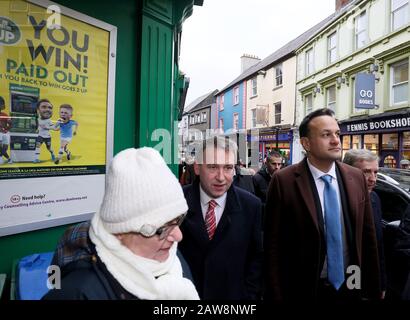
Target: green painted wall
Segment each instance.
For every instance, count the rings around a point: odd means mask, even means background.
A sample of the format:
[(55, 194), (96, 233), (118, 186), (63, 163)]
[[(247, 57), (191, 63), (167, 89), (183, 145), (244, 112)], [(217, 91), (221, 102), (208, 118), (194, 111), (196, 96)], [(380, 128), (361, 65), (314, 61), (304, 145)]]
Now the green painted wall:
[[(117, 27), (117, 55), (115, 93), (114, 154), (128, 147), (153, 146), (159, 142), (151, 142), (151, 133), (158, 128), (163, 128), (173, 134), (174, 122), (177, 118), (177, 107), (179, 95), (174, 93), (183, 81), (173, 82), (179, 73), (177, 59), (179, 47), (174, 41), (180, 36), (181, 26), (184, 19), (191, 15), (193, 4), (202, 5), (202, 1), (196, 0), (53, 0), (57, 3), (113, 25)], [(11, 268), (13, 261), (31, 253), (50, 251), (54, 250), (57, 241), (67, 226), (57, 227), (3, 237), (0, 237), (0, 273), (6, 273), (10, 281)], [(177, 165), (173, 164), (171, 167), (176, 174)]]
[[(117, 27), (117, 54), (116, 79), (114, 142), (114, 152), (116, 153), (125, 148), (137, 146), (138, 136), (137, 126), (139, 111), (137, 100), (139, 94), (140, 36), (140, 28), (141, 6), (140, 1), (128, 0), (115, 1), (109, 0), (56, 0), (55, 2), (96, 18)], [(6, 273), (10, 281), (11, 267), (14, 260), (32, 253), (50, 251), (54, 250), (57, 241), (67, 226), (59, 227), (13, 235), (0, 238), (0, 273)]]

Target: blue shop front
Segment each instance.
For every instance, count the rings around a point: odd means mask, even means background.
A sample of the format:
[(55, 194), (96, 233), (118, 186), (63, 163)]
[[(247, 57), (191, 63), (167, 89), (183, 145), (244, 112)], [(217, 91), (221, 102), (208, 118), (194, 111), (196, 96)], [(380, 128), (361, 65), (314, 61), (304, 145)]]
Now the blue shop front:
[[(284, 164), (288, 165), (292, 163), (292, 143), (293, 137), (291, 129), (278, 129), (274, 128), (259, 129), (259, 161), (261, 166), (263, 160), (269, 152), (276, 150), (280, 152), (284, 158)], [(249, 136), (248, 135), (248, 143), (252, 137)]]

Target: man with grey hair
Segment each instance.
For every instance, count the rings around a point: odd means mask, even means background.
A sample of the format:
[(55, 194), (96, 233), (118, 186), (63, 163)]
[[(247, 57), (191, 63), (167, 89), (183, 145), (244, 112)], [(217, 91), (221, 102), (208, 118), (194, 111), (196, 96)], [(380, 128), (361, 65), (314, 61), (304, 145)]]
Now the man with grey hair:
[(256, 299), (260, 298), (262, 265), (261, 205), (260, 199), (245, 191), (233, 185), (234, 167), (236, 162), (237, 146), (227, 137), (214, 136), (204, 141), (198, 151), (194, 165), (195, 174), (199, 177), (193, 184), (184, 187), (184, 193), (189, 207), (186, 219), (181, 226), (184, 239), (179, 246), (180, 250), (190, 267), (195, 284), (201, 299), (226, 299), (230, 300), (249, 299)]
[(386, 290), (386, 274), (382, 226), (382, 212), (380, 199), (375, 191), (373, 191), (377, 181), (378, 165), (379, 160), (378, 156), (369, 150), (365, 149), (350, 149), (344, 156), (343, 162), (347, 164), (362, 170), (365, 177), (371, 201), (375, 225), (378, 249), (382, 292), (382, 298), (384, 298)]

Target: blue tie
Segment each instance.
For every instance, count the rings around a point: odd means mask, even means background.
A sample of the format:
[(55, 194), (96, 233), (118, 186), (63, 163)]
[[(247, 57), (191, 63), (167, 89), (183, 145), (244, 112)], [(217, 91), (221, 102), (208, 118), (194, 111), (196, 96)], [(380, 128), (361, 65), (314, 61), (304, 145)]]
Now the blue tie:
[(325, 175), (320, 178), (325, 182), (324, 197), (325, 221), (326, 231), (327, 253), (327, 263), (328, 279), (331, 284), (338, 290), (344, 281), (343, 247), (342, 242), (342, 234), (340, 216), (340, 209), (336, 189), (331, 184), (332, 177), (329, 175)]

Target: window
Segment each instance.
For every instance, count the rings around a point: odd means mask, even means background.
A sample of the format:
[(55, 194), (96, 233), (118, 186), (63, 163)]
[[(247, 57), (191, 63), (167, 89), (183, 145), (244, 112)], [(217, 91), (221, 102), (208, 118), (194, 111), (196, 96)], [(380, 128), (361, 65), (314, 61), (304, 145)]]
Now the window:
[(306, 115), (312, 112), (313, 106), (313, 98), (312, 94), (309, 94), (305, 96), (305, 107)]
[(399, 28), (408, 23), (408, 8), (409, 0), (391, 0), (391, 11), (392, 31), (393, 31)]
[(235, 87), (233, 90), (233, 99), (234, 97), (233, 105), (235, 105), (239, 104), (239, 87)]
[(238, 113), (234, 113), (233, 116), (233, 129), (235, 130), (239, 130), (239, 115)]
[(258, 79), (254, 78), (251, 80), (252, 92), (251, 96), (256, 96), (257, 94), (257, 80)]
[(360, 135), (353, 135), (352, 138), (352, 148), (355, 149), (360, 149), (362, 148), (361, 137)]
[(410, 159), (410, 131), (406, 131), (408, 132), (403, 132), (403, 137), (402, 154), (402, 158), (405, 159)]
[(275, 66), (275, 83), (276, 87), (282, 85), (282, 64)]
[(350, 135), (346, 135), (341, 137), (342, 151), (342, 158), (343, 160), (345, 154), (349, 149), (350, 151), (350, 141), (351, 137)]
[(336, 86), (334, 85), (332, 86), (327, 88), (326, 91), (326, 96), (327, 108), (328, 108), (335, 112), (336, 106)]
[(219, 108), (220, 111), (224, 110), (224, 94), (220, 96), (220, 110)]
[(225, 119), (221, 118), (219, 120), (219, 128), (223, 130), (224, 130), (224, 120)]
[(281, 102), (279, 102), (274, 104), (275, 110), (275, 124), (281, 124)]
[(364, 148), (370, 150), (377, 155), (378, 154), (379, 144), (378, 134), (370, 135), (372, 134), (366, 134), (368, 135), (364, 135)]
[(252, 128), (255, 128), (256, 126), (256, 119), (257, 113), (256, 109), (252, 109), (251, 112), (251, 124)]
[(207, 112), (205, 111), (206, 112), (202, 112), (202, 122), (206, 122), (207, 120)]
[(337, 33), (335, 32), (330, 35), (329, 35), (327, 39), (328, 47), (328, 64), (330, 64), (336, 61), (337, 55), (336, 48), (337, 50), (337, 41), (336, 37)]
[(201, 123), (201, 116), (202, 115), (198, 114), (196, 116), (196, 123)]
[(409, 66), (408, 59), (407, 59), (391, 65), (391, 91), (390, 95), (391, 99), (391, 105), (397, 104), (404, 103), (408, 101), (408, 79), (409, 81), (408, 68)]
[(308, 50), (307, 49), (305, 56), (305, 74), (308, 75), (314, 72), (314, 63), (313, 59), (314, 57), (313, 52), (313, 48), (312, 48)]
[(356, 18), (355, 23), (355, 41), (356, 49), (358, 49), (366, 45), (367, 41), (367, 18), (366, 11), (364, 11)]
[(192, 115), (190, 117), (190, 124), (195, 124), (195, 117), (196, 116)]
[(398, 133), (394, 133), (390, 134), (383, 134), (382, 137), (382, 149), (385, 150), (398, 150), (398, 145), (399, 147), (398, 140)]

